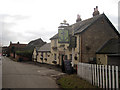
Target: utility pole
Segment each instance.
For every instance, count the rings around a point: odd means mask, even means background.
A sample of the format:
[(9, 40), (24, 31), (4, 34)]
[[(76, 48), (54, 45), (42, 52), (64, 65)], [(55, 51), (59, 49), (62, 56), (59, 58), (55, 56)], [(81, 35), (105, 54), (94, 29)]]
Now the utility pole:
[[(74, 47), (72, 47), (72, 67), (74, 67)], [(74, 26), (72, 26), (72, 36), (74, 36)]]

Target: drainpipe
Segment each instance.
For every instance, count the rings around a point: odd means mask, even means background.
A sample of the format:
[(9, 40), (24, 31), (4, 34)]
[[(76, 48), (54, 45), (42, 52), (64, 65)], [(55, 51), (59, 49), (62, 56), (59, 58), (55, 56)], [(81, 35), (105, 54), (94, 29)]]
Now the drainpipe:
[(80, 41), (81, 43), (80, 37), (80, 33), (79, 35), (79, 63), (81, 61), (80, 58)]
[(79, 34), (79, 62), (82, 62), (82, 35)]
[(81, 52), (80, 50), (81, 61), (82, 63), (82, 34), (80, 40), (80, 44)]

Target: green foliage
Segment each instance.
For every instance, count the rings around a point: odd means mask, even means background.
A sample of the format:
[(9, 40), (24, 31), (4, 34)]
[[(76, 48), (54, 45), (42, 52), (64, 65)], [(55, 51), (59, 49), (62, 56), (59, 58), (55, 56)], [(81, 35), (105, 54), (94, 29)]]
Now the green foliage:
[(12, 46), (11, 51), (12, 53), (15, 52), (15, 48), (16, 47)]
[(32, 50), (29, 50), (25, 51), (16, 51), (16, 54), (24, 57), (32, 58), (32, 52), (33, 54)]

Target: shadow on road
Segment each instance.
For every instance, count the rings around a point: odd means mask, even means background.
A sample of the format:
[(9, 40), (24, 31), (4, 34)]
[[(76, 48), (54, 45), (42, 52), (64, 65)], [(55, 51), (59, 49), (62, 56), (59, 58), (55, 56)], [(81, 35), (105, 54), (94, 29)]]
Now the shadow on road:
[(62, 72), (61, 67), (57, 65), (53, 65), (49, 64), (36, 62), (30, 61), (23, 61), (18, 63), (23, 63), (36, 65), (40, 67), (44, 67), (50, 69), (51, 69)]

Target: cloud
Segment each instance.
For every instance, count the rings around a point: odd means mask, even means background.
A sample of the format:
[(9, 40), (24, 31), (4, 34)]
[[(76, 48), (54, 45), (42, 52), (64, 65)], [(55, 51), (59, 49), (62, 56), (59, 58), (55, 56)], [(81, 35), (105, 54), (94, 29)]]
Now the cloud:
[(118, 30), (118, 16), (113, 15), (109, 15), (107, 16), (108, 18), (117, 30)]
[[(19, 38), (21, 41), (20, 36), (22, 39), (22, 35), (23, 37), (24, 35), (23, 36), (21, 32), (20, 34), (17, 30), (13, 30), (12, 28), (17, 25), (16, 21), (21, 20), (28, 18), (27, 16), (15, 15), (14, 16), (10, 15), (6, 15), (2, 14), (4, 15), (0, 15), (0, 37), (2, 40), (2, 44), (4, 45), (8, 45), (10, 41), (17, 42), (15, 41), (19, 41)], [(25, 38), (24, 36), (23, 38)]]
[[(76, 0), (51, 0), (53, 1), (47, 0), (16, 0), (18, 1), (14, 0), (10, 1), (11, 0), (2, 0), (0, 4), (0, 14), (3, 14), (1, 15), (0, 16), (0, 26), (4, 26), (2, 27), (0, 27), (0, 31), (1, 29), (3, 32), (3, 43), (4, 45), (8, 45), (10, 40), (14, 42), (16, 42), (18, 41), (27, 43), (33, 39), (40, 38), (40, 37), (44, 39), (42, 40), (49, 41), (49, 38), (56, 34), (57, 32), (57, 28), (61, 22), (65, 19), (67, 20), (69, 24), (75, 23), (76, 19), (76, 15), (79, 14), (81, 15), (82, 20), (92, 17), (93, 8), (97, 5), (98, 5), (100, 13), (105, 12), (107, 16), (117, 29), (117, 17), (115, 16), (117, 12), (117, 0), (108, 0), (104, 1), (96, 0), (91, 1), (83, 0), (84, 1)], [(110, 8), (113, 7), (115, 8)], [(1, 33), (0, 36), (1, 38)], [(68, 3), (69, 1), (69, 5)], [(106, 6), (107, 4), (107, 8)], [(4, 18), (4, 22), (3, 20)]]
[(29, 41), (33, 39), (42, 38), (44, 41), (49, 42), (51, 41), (49, 39), (54, 35), (57, 33), (57, 29), (56, 31), (48, 30), (44, 29), (46, 28), (42, 28), (38, 30), (25, 31), (24, 33), (24, 37), (28, 37), (27, 38)]

